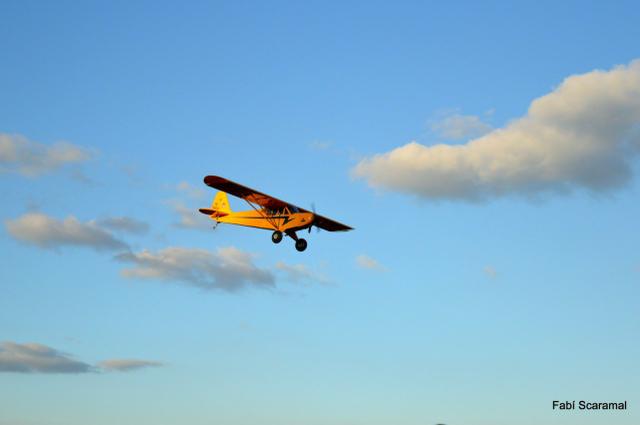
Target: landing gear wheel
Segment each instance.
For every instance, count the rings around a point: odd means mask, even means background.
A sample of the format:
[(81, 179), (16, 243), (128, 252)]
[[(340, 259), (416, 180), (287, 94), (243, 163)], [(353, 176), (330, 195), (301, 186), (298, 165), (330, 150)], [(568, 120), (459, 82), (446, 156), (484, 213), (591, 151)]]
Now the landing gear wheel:
[(283, 237), (283, 236), (282, 232), (278, 231), (274, 231), (272, 235), (272, 242), (276, 244), (280, 243), (282, 241)]
[(307, 241), (304, 239), (300, 238), (295, 242), (295, 246), (296, 250), (300, 252), (304, 251), (307, 247)]

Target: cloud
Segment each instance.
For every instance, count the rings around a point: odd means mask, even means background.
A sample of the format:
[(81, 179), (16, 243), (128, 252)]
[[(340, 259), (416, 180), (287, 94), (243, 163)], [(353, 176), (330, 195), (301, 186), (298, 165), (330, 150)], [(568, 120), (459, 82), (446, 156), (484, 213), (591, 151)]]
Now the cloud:
[(104, 371), (110, 371), (127, 372), (140, 369), (151, 367), (159, 367), (164, 365), (163, 363), (155, 361), (132, 359), (111, 359), (100, 362), (97, 366)]
[(5, 220), (5, 226), (9, 234), (18, 240), (44, 248), (57, 248), (63, 246), (84, 246), (100, 251), (107, 251), (128, 249), (128, 244), (116, 238), (109, 232), (101, 228), (93, 221), (83, 223), (73, 216), (69, 216), (63, 220), (58, 220), (38, 212), (30, 212), (12, 220)]
[(386, 268), (376, 260), (366, 255), (362, 254), (356, 257), (356, 263), (360, 268), (378, 271), (386, 271)]
[(326, 141), (314, 141), (310, 143), (309, 144), (308, 146), (311, 150), (316, 151), (326, 151), (332, 148), (333, 144), (332, 142)]
[(70, 176), (74, 181), (87, 185), (96, 185), (96, 182), (91, 178), (87, 175), (86, 175), (82, 169), (78, 167), (71, 170), (71, 172)]
[[(199, 229), (203, 230), (210, 229), (210, 220), (199, 212), (197, 208), (205, 206), (203, 205), (187, 206), (181, 199), (170, 199), (165, 201), (165, 204), (169, 206), (179, 217), (179, 221), (172, 224), (176, 227), (190, 229)], [(175, 185), (168, 186), (170, 189), (175, 190), (181, 194), (191, 199), (190, 204), (196, 201), (201, 204), (208, 194), (203, 188), (196, 187), (185, 181), (183, 181)]]
[(86, 373), (95, 371), (94, 367), (86, 363), (75, 360), (66, 354), (44, 345), (33, 343), (20, 344), (8, 341), (0, 342), (0, 372), (39, 373)]
[(139, 167), (135, 165), (131, 164), (117, 165), (117, 169), (121, 172), (128, 178), (130, 182), (135, 183), (140, 183), (143, 179)]
[(363, 159), (353, 170), (354, 176), (365, 179), (371, 186), (411, 194), (430, 200), (460, 200), (476, 202), (511, 195), (537, 196), (549, 193), (566, 193), (578, 188), (597, 193), (622, 187), (630, 181), (632, 160), (640, 153), (640, 59), (625, 66), (619, 66), (607, 71), (596, 71), (569, 77), (556, 89), (532, 102), (526, 115), (481, 137), (462, 145), (440, 145), (428, 146), (412, 142), (388, 152)]
[(55, 373), (72, 374), (120, 371), (131, 371), (147, 367), (156, 367), (163, 366), (163, 363), (155, 361), (132, 359), (112, 359), (103, 361), (94, 366), (74, 359), (69, 355), (42, 344), (32, 343), (22, 344), (10, 341), (0, 342), (0, 372), (33, 373)]
[(463, 115), (456, 113), (445, 116), (441, 119), (436, 121), (431, 124), (431, 129), (442, 138), (450, 140), (459, 140), (482, 136), (488, 133), (492, 130), (491, 126), (483, 122), (478, 116), (472, 115)]
[(211, 228), (213, 222), (195, 208), (189, 208), (181, 202), (176, 200), (172, 200), (167, 203), (179, 217), (179, 221), (173, 225), (180, 228), (194, 229), (207, 230)]
[(183, 182), (178, 183), (175, 187), (177, 191), (184, 194), (193, 199), (200, 200), (206, 198), (207, 191), (200, 187), (194, 186), (189, 183), (185, 181), (181, 181)]
[(498, 273), (496, 269), (492, 266), (485, 266), (483, 270), (484, 274), (490, 278), (494, 279), (495, 278), (497, 277)]
[(18, 173), (27, 176), (37, 176), (45, 173), (54, 171), (68, 164), (79, 163), (89, 160), (91, 156), (89, 152), (85, 149), (67, 142), (57, 142), (51, 145), (47, 145), (27, 139), (23, 136), (19, 135), (0, 134), (0, 171)]
[(171, 281), (204, 289), (217, 289), (229, 292), (233, 292), (249, 287), (271, 288), (275, 286), (275, 280), (271, 271), (257, 267), (253, 262), (253, 255), (233, 247), (220, 248), (214, 253), (206, 250), (193, 248), (169, 247), (154, 253), (147, 250), (137, 253), (127, 253), (116, 256), (119, 261), (132, 263), (134, 267), (122, 269), (122, 275), (127, 278), (148, 279)]
[(110, 217), (101, 219), (96, 222), (98, 226), (114, 231), (125, 232), (135, 234), (143, 234), (147, 233), (149, 229), (149, 225), (142, 221), (129, 217), (122, 216), (120, 217)]
[(275, 268), (285, 274), (287, 280), (294, 283), (305, 283), (316, 282), (322, 284), (326, 284), (331, 283), (329, 279), (323, 275), (310, 270), (307, 266), (300, 264), (289, 265), (283, 262), (277, 262)]

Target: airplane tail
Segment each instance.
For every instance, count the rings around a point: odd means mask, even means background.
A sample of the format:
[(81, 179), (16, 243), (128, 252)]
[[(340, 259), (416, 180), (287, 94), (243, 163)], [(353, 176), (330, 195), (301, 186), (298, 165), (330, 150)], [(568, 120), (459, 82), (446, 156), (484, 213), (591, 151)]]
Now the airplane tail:
[(227, 215), (233, 211), (230, 208), (226, 192), (219, 191), (214, 198), (211, 205), (211, 209), (201, 208), (199, 211), (204, 214), (211, 215), (223, 216)]
[(211, 207), (212, 209), (220, 212), (227, 213), (227, 214), (232, 212), (230, 208), (226, 192), (218, 191), (212, 203)]

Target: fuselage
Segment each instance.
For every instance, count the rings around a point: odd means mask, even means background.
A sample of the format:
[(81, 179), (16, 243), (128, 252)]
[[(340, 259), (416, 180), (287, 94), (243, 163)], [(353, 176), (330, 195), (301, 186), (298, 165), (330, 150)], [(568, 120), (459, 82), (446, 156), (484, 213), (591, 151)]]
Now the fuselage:
[(256, 210), (249, 210), (245, 211), (224, 213), (216, 212), (209, 216), (217, 222), (264, 229), (271, 230), (277, 230), (282, 232), (295, 231), (307, 228), (313, 223), (313, 213), (307, 212), (295, 212)]

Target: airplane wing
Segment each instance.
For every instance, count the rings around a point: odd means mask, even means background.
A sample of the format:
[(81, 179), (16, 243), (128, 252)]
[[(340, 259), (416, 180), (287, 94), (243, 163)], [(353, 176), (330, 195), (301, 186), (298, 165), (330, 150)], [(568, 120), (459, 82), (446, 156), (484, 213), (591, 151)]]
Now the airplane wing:
[(209, 186), (261, 206), (261, 207), (274, 210), (281, 209), (285, 207), (292, 211), (309, 212), (307, 210), (252, 189), (229, 180), (218, 176), (206, 176), (203, 182)]
[(314, 219), (314, 225), (324, 230), (331, 231), (346, 231), (353, 230), (353, 228), (344, 224), (338, 222), (317, 214), (314, 214), (315, 218)]
[[(305, 212), (311, 212), (307, 210), (287, 202), (278, 199), (255, 190), (218, 176), (205, 176), (204, 183), (211, 187), (243, 199), (267, 209), (276, 210), (286, 208), (292, 211)], [(324, 230), (331, 231), (346, 231), (353, 229), (348, 226), (315, 213), (314, 225)]]

